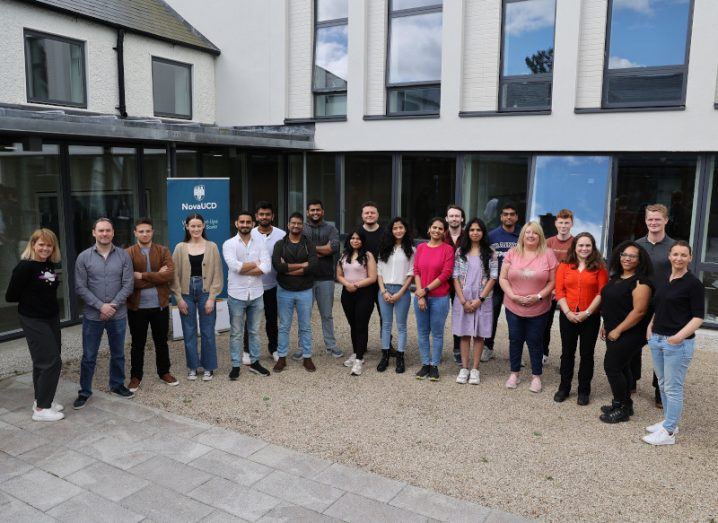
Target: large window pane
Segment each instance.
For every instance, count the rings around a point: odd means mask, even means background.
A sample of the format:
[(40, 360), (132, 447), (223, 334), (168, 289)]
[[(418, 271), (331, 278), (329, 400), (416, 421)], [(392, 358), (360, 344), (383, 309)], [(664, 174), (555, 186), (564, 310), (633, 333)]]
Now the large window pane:
[(288, 211), (290, 214), (294, 212), (305, 212), (304, 205), (304, 167), (303, 156), (299, 154), (288, 155), (288, 166), (289, 170), (288, 177)]
[[(705, 229), (703, 247), (703, 255), (701, 261), (711, 263), (718, 263), (718, 179), (717, 175), (718, 171), (718, 164), (716, 164), (711, 177), (711, 184), (710, 197), (707, 211), (707, 223)], [(718, 285), (715, 289), (718, 290)]]
[(182, 150), (178, 149), (175, 156), (176, 160), (176, 170), (175, 177), (187, 177), (191, 178), (201, 176), (198, 170), (197, 151), (193, 150)]
[(509, 1), (505, 0), (503, 56), (503, 76), (528, 75), (551, 73), (553, 68), (555, 9), (555, 0), (535, 0)]
[(152, 58), (154, 114), (158, 116), (165, 116), (183, 118), (192, 118), (191, 93), (191, 65), (157, 58)]
[(400, 214), (410, 223), (415, 238), (427, 238), (428, 222), (434, 216), (445, 216), (446, 206), (455, 200), (455, 187), (456, 157), (425, 157), (405, 155), (402, 157), (401, 204)]
[(664, 104), (682, 100), (685, 75), (683, 71), (675, 72), (671, 71), (655, 70), (639, 75), (635, 74), (613, 73), (606, 78), (607, 88), (606, 99), (609, 104), (632, 105), (638, 105), (648, 103)]
[(347, 51), (348, 47), (347, 24), (342, 25), (318, 28), (316, 32), (316, 40), (314, 78), (314, 87), (323, 89), (338, 88), (347, 88)]
[(536, 168), (533, 184), (533, 193), (531, 205), (531, 219), (540, 222), (548, 238), (556, 234), (555, 223), (557, 211), (566, 208), (574, 212), (574, 222), (573, 233), (588, 232), (593, 235), (599, 248), (603, 248), (606, 236), (608, 195), (609, 189), (611, 158), (607, 156), (537, 156), (536, 161)]
[(463, 198), (462, 205), (468, 216), (476, 216), (484, 220), (489, 230), (496, 228), (500, 225), (499, 217), (501, 208), (505, 203), (512, 203), (518, 207), (519, 224), (525, 220), (526, 213), (527, 187), (529, 159), (527, 156), (515, 155), (467, 155), (465, 162), (462, 191)]
[(441, 47), (442, 15), (440, 11), (399, 17), (392, 17), (391, 22), (391, 29), (389, 63), (389, 84), (417, 82), (441, 81)]
[(317, 0), (316, 5), (317, 13), (316, 17), (318, 22), (347, 18), (348, 14), (348, 0)]
[(84, 42), (30, 32), (26, 32), (25, 37), (26, 63), (26, 69), (28, 92), (28, 101), (54, 103), (66, 105), (86, 106), (84, 52)]
[(336, 156), (332, 154), (310, 154), (307, 154), (307, 192), (306, 197), (308, 201), (312, 199), (318, 199), (322, 200), (325, 212), (325, 220), (335, 225), (337, 220), (336, 203)]
[(705, 321), (714, 324), (718, 324), (718, 272), (712, 272), (701, 272), (700, 276), (704, 285), (705, 291), (705, 298), (706, 310)]
[(249, 154), (248, 159), (248, 171), (250, 202), (250, 206), (254, 209), (258, 201), (268, 201), (273, 204), (275, 211), (275, 225), (286, 230), (287, 217), (285, 211), (284, 158), (281, 154)]
[(319, 95), (315, 95), (315, 117), (322, 117), (341, 116), (346, 115), (346, 102), (347, 98), (346, 94), (323, 94)]
[(167, 184), (167, 149), (148, 149), (143, 150), (143, 165), (144, 193), (146, 213), (153, 221), (154, 237), (155, 242), (168, 246), (167, 223), (167, 206), (166, 202)]
[(345, 159), (345, 169), (342, 199), (343, 218), (341, 232), (348, 232), (361, 223), (361, 204), (369, 200), (373, 201), (378, 205), (381, 223), (385, 223), (390, 220), (392, 187), (392, 159), (390, 155), (347, 155)]

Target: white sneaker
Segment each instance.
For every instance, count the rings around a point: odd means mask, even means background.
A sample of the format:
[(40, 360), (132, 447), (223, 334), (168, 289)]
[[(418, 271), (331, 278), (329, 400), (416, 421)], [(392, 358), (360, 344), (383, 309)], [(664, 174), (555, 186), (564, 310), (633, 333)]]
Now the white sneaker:
[(351, 369), (351, 375), (356, 376), (360, 376), (362, 372), (362, 369), (363, 361), (358, 359), (355, 359)]
[(469, 378), (469, 370), (465, 368), (461, 368), (458, 375), (456, 379), (456, 382), (460, 384), (466, 384)]
[(546, 365), (548, 363), (549, 357), (548, 355), (544, 355), (542, 358), (542, 365)]
[(350, 357), (344, 362), (344, 366), (347, 367), (351, 367), (353, 366), (355, 361), (356, 361), (356, 354), (354, 353), (352, 353)]
[(48, 409), (38, 409), (40, 410), (34, 408), (32, 418), (33, 421), (43, 421), (50, 422), (62, 420), (65, 416), (64, 413), (55, 411), (52, 408)]
[[(645, 430), (650, 433), (654, 433), (660, 430), (663, 426), (665, 420), (663, 420), (655, 424), (645, 427)], [(678, 433), (679, 431), (679, 427), (676, 427), (674, 431), (674, 435)]]
[(642, 440), (647, 443), (657, 446), (662, 445), (672, 445), (676, 443), (675, 437), (675, 433), (671, 435), (662, 426), (660, 429), (643, 437)]
[(188, 373), (187, 378), (188, 380), (193, 381), (197, 379), (197, 371), (196, 369), (194, 370), (189, 370)]
[(480, 359), (481, 362), (487, 362), (491, 359), (494, 358), (494, 350), (492, 349), (484, 348)]
[(209, 371), (205, 370), (203, 374), (202, 381), (211, 381), (213, 378), (213, 371)]
[(275, 362), (278, 362), (279, 358), (278, 352), (276, 350), (273, 354), (272, 352), (272, 357)]
[[(51, 404), (51, 409), (57, 412), (60, 412), (64, 410), (64, 406), (60, 404), (53, 401)], [(35, 400), (33, 403), (33, 409), (37, 409), (37, 403)]]
[(252, 364), (251, 359), (249, 354), (245, 352), (243, 352), (242, 355), (242, 364), (248, 366)]
[(469, 378), (468, 383), (474, 385), (478, 385), (480, 382), (480, 371), (477, 369), (471, 369)]

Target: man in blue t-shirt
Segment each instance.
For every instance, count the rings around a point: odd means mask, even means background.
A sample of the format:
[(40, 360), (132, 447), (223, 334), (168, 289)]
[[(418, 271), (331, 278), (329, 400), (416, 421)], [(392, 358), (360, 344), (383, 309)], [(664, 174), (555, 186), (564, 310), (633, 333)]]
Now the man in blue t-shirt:
[[(509, 250), (517, 245), (519, 235), (517, 230), (518, 214), (517, 207), (512, 203), (506, 203), (502, 206), (499, 218), (501, 223), (499, 227), (490, 231), (488, 237), (491, 248), (497, 252), (499, 273), (500, 273), (503, 260), (504, 257)], [(494, 357), (494, 338), (504, 296), (504, 294), (497, 281), (494, 287), (493, 292), (493, 319), (492, 338), (485, 338), (485, 344), (481, 359), (482, 363), (488, 361)]]

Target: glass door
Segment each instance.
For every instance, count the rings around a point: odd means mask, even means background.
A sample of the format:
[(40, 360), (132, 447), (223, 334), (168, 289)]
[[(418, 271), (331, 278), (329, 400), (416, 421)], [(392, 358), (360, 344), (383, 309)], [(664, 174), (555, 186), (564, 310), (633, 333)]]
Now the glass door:
[(694, 272), (702, 281), (705, 287), (706, 323), (713, 327), (718, 327), (718, 182), (716, 175), (718, 164), (715, 157), (705, 158), (704, 175), (699, 183), (701, 200), (698, 205), (702, 212), (697, 213), (699, 223), (697, 227), (698, 239), (694, 246)]

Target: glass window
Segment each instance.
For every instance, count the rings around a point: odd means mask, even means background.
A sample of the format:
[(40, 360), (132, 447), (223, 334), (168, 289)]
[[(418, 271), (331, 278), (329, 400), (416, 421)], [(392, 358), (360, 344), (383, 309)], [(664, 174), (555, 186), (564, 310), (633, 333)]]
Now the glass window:
[(325, 212), (325, 220), (335, 225), (337, 220), (336, 203), (337, 198), (336, 187), (336, 156), (332, 154), (316, 154), (308, 153), (306, 159), (306, 195), (307, 201), (314, 199), (318, 199), (322, 200)]
[(380, 215), (380, 223), (386, 223), (391, 219), (392, 173), (392, 157), (388, 155), (347, 155), (345, 158), (344, 181), (342, 185), (342, 203), (340, 207), (343, 211), (341, 232), (347, 233), (361, 223), (361, 205), (366, 201), (371, 200), (377, 204)]
[(428, 238), (428, 221), (435, 216), (445, 216), (447, 205), (455, 201), (456, 157), (428, 157), (405, 155), (402, 158), (401, 193), (401, 204), (400, 213), (409, 223), (413, 230), (414, 238)]
[(179, 177), (186, 177), (190, 178), (195, 177), (199, 177), (201, 174), (198, 169), (197, 151), (193, 150), (183, 150), (177, 149), (175, 157), (176, 159), (176, 172), (174, 176)]
[(706, 309), (705, 320), (707, 323), (718, 324), (718, 272), (712, 271), (705, 272), (701, 272), (700, 276), (704, 285), (705, 291), (705, 301)]
[(388, 97), (388, 114), (415, 113), (439, 113), (441, 69), (442, 4), (435, 1), (393, 0), (391, 4), (388, 70), (387, 80)]
[(512, 203), (517, 206), (519, 215), (519, 223), (525, 221), (529, 163), (529, 157), (518, 155), (474, 155), (466, 155), (464, 170), (462, 189), (463, 200), (462, 205), (468, 216), (475, 216), (484, 220), (489, 230), (496, 228), (501, 224), (499, 218), (501, 206), (507, 203)]
[(348, 14), (348, 0), (317, 0), (316, 5), (316, 10), (317, 14), (316, 17), (318, 22), (347, 18)]
[(554, 52), (555, 0), (504, 0), (502, 63), (500, 98), (500, 110), (519, 110), (548, 109), (551, 105), (551, 93)]
[(288, 210), (290, 214), (294, 212), (305, 212), (304, 201), (304, 166), (303, 155), (299, 154), (288, 155), (288, 166), (289, 170), (288, 179)]
[(162, 116), (187, 119), (192, 119), (191, 66), (192, 65), (154, 57), (152, 60), (154, 116)]
[(692, 8), (692, 0), (612, 0), (610, 4), (610, 20), (606, 72), (604, 83), (604, 105), (617, 107), (679, 105), (685, 103), (684, 94), (688, 60), (688, 46)]
[(645, 207), (650, 204), (659, 203), (666, 205), (669, 210), (669, 222), (666, 228), (667, 235), (675, 239), (690, 240), (695, 184), (698, 166), (696, 157), (635, 157), (627, 156), (618, 158), (618, 165), (613, 238), (613, 246), (624, 240), (639, 238), (647, 234), (645, 223)]
[[(707, 219), (704, 236), (702, 262), (713, 263), (718, 263), (718, 181), (717, 177), (718, 171), (718, 164), (715, 164), (711, 179), (710, 200), (708, 200)], [(714, 276), (718, 277), (718, 273)]]
[(145, 214), (153, 220), (154, 241), (168, 247), (167, 222), (167, 209), (166, 200), (168, 171), (167, 166), (167, 152), (166, 148), (156, 149), (145, 148), (143, 152), (143, 170), (145, 209)]
[(315, 104), (315, 117), (329, 117), (346, 115), (347, 69), (348, 49), (347, 0), (317, 0), (316, 11), (314, 62), (314, 73), (313, 84)]
[(86, 107), (84, 43), (80, 41), (29, 31), (25, 31), (25, 54), (27, 91), (28, 101), (53, 104)]
[(605, 156), (537, 156), (531, 204), (531, 219), (540, 222), (547, 238), (556, 234), (555, 221), (557, 212), (564, 208), (572, 210), (574, 214), (573, 233), (588, 232), (595, 237), (598, 248), (602, 249), (605, 244), (608, 209), (611, 157)]
[(286, 230), (287, 218), (285, 210), (284, 156), (279, 154), (250, 154), (247, 161), (248, 165), (248, 177), (250, 198), (249, 202), (251, 209), (255, 208), (257, 202), (263, 200), (271, 202), (274, 206), (275, 214), (274, 224), (281, 228)]

